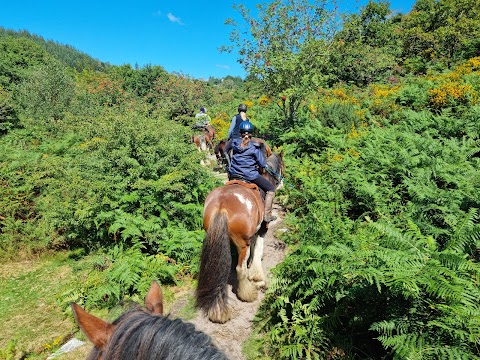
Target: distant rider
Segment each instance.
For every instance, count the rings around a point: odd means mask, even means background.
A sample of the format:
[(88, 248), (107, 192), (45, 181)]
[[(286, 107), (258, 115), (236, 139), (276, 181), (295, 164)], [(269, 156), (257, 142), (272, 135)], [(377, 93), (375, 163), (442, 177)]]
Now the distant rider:
[(208, 116), (207, 111), (205, 107), (200, 107), (200, 112), (195, 115), (195, 119), (196, 121), (193, 127), (191, 128), (196, 129), (201, 129), (205, 130), (207, 126), (210, 123), (211, 119), (209, 115)]

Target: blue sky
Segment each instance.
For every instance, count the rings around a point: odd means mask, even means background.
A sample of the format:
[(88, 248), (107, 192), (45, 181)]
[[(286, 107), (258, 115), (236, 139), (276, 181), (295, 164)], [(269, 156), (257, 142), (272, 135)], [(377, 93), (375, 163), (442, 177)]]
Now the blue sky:
[[(4, 1), (0, 9), (0, 26), (6, 29), (19, 30), (27, 30), (46, 39), (71, 46), (101, 61), (116, 65), (126, 64), (143, 66), (147, 64), (163, 66), (168, 72), (179, 72), (196, 78), (223, 77), (228, 75), (245, 77), (245, 73), (237, 61), (238, 57), (235, 51), (230, 54), (218, 52), (218, 48), (223, 45), (232, 45), (229, 41), (230, 28), (223, 23), (228, 17), (240, 20), (240, 16), (232, 7), (234, 0), (217, 0), (197, 1), (186, 0), (168, 1), (164, 0), (122, 1), (85, 0), (81, 1), (50, 0), (46, 1), (34, 0)], [(405, 13), (409, 11), (415, 2), (414, 0), (391, 1), (391, 9)], [(253, 10), (256, 3), (262, 3), (266, 1), (235, 1)], [(367, 0), (345, 1), (351, 7), (367, 4)]]

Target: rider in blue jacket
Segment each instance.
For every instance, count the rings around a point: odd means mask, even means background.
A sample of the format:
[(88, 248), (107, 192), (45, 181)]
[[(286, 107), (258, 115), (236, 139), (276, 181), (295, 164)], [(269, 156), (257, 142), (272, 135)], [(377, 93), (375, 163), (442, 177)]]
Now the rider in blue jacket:
[(259, 186), (265, 193), (265, 210), (264, 221), (269, 222), (273, 221), (277, 218), (272, 215), (272, 209), (275, 192), (275, 187), (266, 179), (260, 174), (260, 170), (266, 168), (266, 161), (260, 145), (256, 142), (250, 141), (254, 127), (248, 120), (240, 122), (240, 138), (234, 138), (232, 142), (232, 149), (233, 153), (229, 170), (229, 174), (230, 178), (239, 178), (244, 179)]

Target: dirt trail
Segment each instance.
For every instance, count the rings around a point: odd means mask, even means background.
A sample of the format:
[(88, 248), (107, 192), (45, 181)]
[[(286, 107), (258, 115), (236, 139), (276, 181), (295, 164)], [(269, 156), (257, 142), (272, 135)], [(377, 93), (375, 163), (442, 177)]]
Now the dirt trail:
[[(264, 297), (264, 292), (259, 291), (259, 295), (255, 301), (250, 303), (241, 302), (232, 291), (232, 286), (228, 284), (229, 300), (229, 305), (232, 310), (232, 316), (231, 320), (224, 324), (218, 324), (210, 322), (201, 312), (197, 311), (195, 318), (188, 321), (194, 324), (198, 330), (203, 331), (211, 337), (215, 343), (227, 356), (231, 360), (244, 360), (246, 359), (242, 352), (242, 348), (243, 342), (249, 338), (252, 332), (252, 321), (260, 304)], [(271, 276), (270, 270), (283, 260), (285, 256), (285, 244), (274, 237), (275, 232), (281, 228), (281, 224), (283, 217), (283, 213), (277, 205), (274, 205), (273, 214), (278, 217), (274, 222), (270, 223), (270, 227), (265, 237), (265, 243), (263, 260), (262, 263), (268, 280)], [(175, 317), (176, 313), (181, 310), (185, 298), (179, 300), (172, 307), (171, 312), (171, 316)], [(188, 296), (194, 296), (192, 291)]]

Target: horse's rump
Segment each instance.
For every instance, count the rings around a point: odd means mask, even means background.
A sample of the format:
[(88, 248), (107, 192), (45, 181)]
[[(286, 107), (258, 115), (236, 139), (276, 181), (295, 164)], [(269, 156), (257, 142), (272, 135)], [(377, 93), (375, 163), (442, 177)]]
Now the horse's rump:
[(205, 126), (205, 131), (209, 136), (211, 140), (215, 139), (215, 134), (216, 136), (215, 128), (211, 125), (209, 124)]
[[(250, 254), (251, 244), (256, 241), (256, 235), (263, 222), (264, 205), (262, 201), (258, 190), (253, 190), (241, 185), (235, 184), (215, 188), (209, 193), (205, 201), (203, 222), (206, 233), (202, 249), (199, 279), (196, 294), (196, 306), (204, 311), (212, 322), (224, 323), (230, 319), (231, 314), (227, 304), (228, 300), (227, 285), (231, 267), (230, 241), (234, 244), (238, 253), (238, 259), (236, 268), (238, 281), (237, 296), (244, 301), (253, 301), (257, 296), (257, 288), (250, 282), (247, 264)], [(260, 265), (261, 257), (257, 256), (256, 266)], [(262, 269), (261, 279), (264, 278)]]
[(207, 141), (205, 135), (192, 135), (190, 142), (194, 144), (195, 144), (198, 150), (206, 150), (207, 148)]
[(258, 190), (253, 190), (241, 185), (228, 185), (216, 188), (210, 192), (205, 201), (204, 214), (204, 228), (208, 229), (210, 222), (210, 218), (214, 212), (221, 210), (227, 214), (228, 222), (228, 231), (230, 235), (235, 234), (242, 234), (247, 239), (254, 235), (262, 221), (264, 206), (261, 196)]
[(213, 126), (211, 125), (206, 125), (204, 129), (204, 132), (205, 140), (210, 149), (213, 149), (213, 141), (215, 138), (215, 130)]

